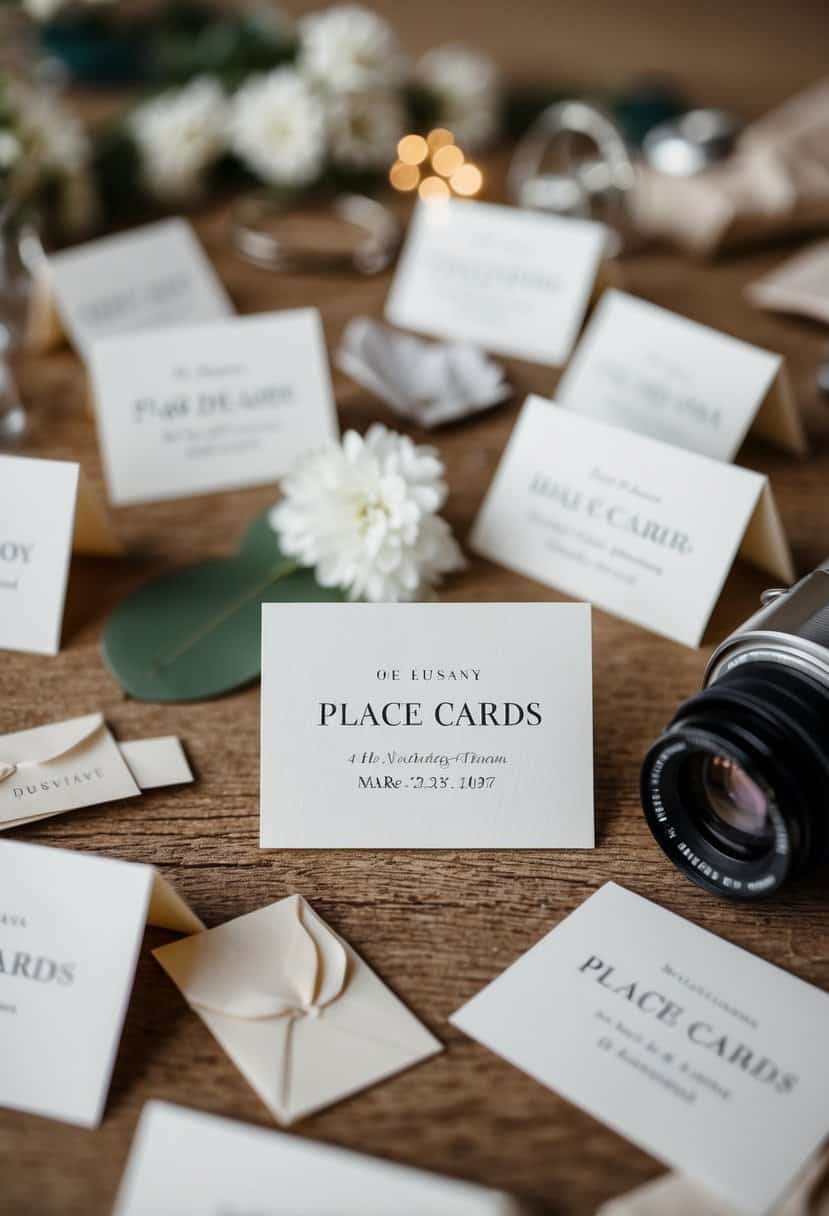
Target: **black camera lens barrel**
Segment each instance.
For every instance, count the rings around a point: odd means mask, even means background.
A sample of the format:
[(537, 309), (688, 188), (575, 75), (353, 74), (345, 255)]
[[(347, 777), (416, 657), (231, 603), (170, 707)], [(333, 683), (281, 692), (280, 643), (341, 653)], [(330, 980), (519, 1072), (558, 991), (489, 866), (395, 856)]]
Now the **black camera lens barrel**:
[[(829, 686), (799, 668), (757, 651), (751, 661), (739, 662), (719, 675), (717, 681), (684, 703), (644, 760), (641, 781), (642, 804), (651, 830), (668, 857), (690, 878), (708, 890), (739, 899), (754, 899), (776, 890), (786, 879), (827, 855), (829, 828)], [(698, 777), (706, 756), (734, 765), (764, 801), (767, 822), (757, 834), (743, 832), (723, 820), (721, 795), (714, 799)]]

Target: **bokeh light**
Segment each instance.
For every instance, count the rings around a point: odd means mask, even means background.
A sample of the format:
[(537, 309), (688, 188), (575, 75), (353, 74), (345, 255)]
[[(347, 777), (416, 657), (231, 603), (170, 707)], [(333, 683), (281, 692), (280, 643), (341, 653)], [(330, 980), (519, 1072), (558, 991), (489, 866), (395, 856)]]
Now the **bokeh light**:
[(460, 196), (469, 197), (476, 195), (481, 189), (483, 182), (483, 177), (479, 168), (470, 162), (462, 165), (450, 176), (450, 184), (454, 192)]
[(415, 166), (421, 164), (429, 154), (429, 146), (424, 138), (417, 134), (408, 134), (401, 138), (397, 147), (399, 160), (408, 165)]
[(419, 197), (425, 201), (429, 201), (437, 199), (447, 199), (450, 195), (450, 191), (446, 181), (439, 177), (433, 175), (424, 178), (419, 187)]
[(454, 144), (454, 136), (452, 132), (445, 128), (435, 128), (429, 132), (427, 138), (428, 150), (432, 155), (441, 148), (448, 145)]
[(449, 179), (464, 163), (464, 154), (456, 144), (447, 144), (432, 152), (431, 163), (436, 173)]
[(389, 173), (389, 179), (392, 186), (401, 192), (412, 191), (416, 189), (420, 180), (420, 173), (417, 165), (405, 163), (399, 159), (392, 166)]

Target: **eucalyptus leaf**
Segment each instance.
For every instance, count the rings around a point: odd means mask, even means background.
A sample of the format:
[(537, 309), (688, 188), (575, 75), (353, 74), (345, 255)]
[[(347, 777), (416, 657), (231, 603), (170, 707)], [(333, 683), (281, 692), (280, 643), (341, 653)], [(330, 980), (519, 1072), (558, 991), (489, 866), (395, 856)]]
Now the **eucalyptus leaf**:
[(214, 697), (257, 679), (260, 669), (261, 603), (340, 601), (343, 593), (320, 587), (310, 569), (299, 567), (282, 553), (265, 511), (247, 526), (235, 557), (208, 561), (164, 575), (141, 588), (118, 607), (107, 624), (102, 644), (106, 663), (127, 692), (138, 699), (159, 702), (186, 702)]

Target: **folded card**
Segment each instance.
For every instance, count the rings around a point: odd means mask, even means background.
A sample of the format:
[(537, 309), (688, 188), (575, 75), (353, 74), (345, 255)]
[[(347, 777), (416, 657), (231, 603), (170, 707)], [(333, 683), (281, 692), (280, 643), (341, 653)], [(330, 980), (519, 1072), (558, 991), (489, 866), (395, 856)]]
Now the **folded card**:
[(262, 605), (262, 644), (260, 841), (263, 848), (588, 848), (593, 846), (592, 705), (590, 609), (584, 604), (283, 604)]
[(442, 1047), (343, 939), (333, 932), (300, 896), (295, 895), (212, 929), (154, 951), (156, 958), (280, 1124), (288, 1124), (396, 1074), (441, 1051)]
[(829, 325), (829, 241), (824, 240), (813, 245), (768, 273), (747, 287), (746, 294), (752, 303), (762, 308), (808, 316)]
[(602, 297), (556, 390), (559, 405), (716, 459), (732, 461), (749, 431), (800, 455), (806, 451), (806, 440), (782, 357), (617, 290), (608, 290)]
[(180, 743), (175, 737), (140, 740), (117, 745), (101, 714), (93, 714), (0, 736), (0, 832), (68, 811), (137, 795), (144, 789), (191, 782), (193, 777)]
[(242, 317), (227, 321), (121, 336), (94, 343), (89, 362), (102, 455), (111, 501), (120, 504), (161, 500), (272, 482), (290, 469), (299, 455), (337, 439), (338, 429), (321, 321), (317, 309), (309, 308)]
[(92, 1128), (101, 1121), (146, 922), (185, 933), (199, 932), (204, 926), (172, 888), (152, 867), (63, 850), (7, 841), (0, 844), (0, 1105)]
[(687, 645), (698, 645), (737, 553), (788, 584), (795, 576), (790, 553), (767, 477), (563, 409), (544, 399), (531, 396), (525, 403), (471, 533), (469, 545), (484, 556)]
[(607, 232), (602, 225), (582, 220), (555, 217), (517, 208), (456, 199), (417, 204), (384, 312), (389, 323), (439, 337), (468, 342), (497, 353), (549, 365), (560, 365), (569, 356), (588, 306), (604, 252)]
[(609, 882), (450, 1019), (456, 1026), (661, 1160), (689, 1175), (746, 1214), (767, 1213), (782, 1196), (829, 1130), (829, 1058), (819, 1047), (829, 1013), (829, 995), (613, 883)]
[(51, 256), (44, 264), (37, 283), (29, 329), (35, 346), (47, 348), (65, 331), (79, 352), (86, 356), (94, 340), (120, 333), (223, 318), (235, 311), (192, 229), (184, 219), (173, 218), (77, 246)]
[(112, 1216), (314, 1216), (500, 1216), (517, 1216), (522, 1209), (501, 1193), (371, 1157), (157, 1101), (145, 1104)]

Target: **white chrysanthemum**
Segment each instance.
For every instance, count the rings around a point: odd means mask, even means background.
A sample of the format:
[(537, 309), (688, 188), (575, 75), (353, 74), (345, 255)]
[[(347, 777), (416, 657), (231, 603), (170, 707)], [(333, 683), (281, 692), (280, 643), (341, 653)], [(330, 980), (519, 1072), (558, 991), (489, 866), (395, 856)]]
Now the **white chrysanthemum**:
[(203, 75), (180, 89), (169, 90), (139, 106), (130, 117), (130, 129), (140, 153), (144, 181), (150, 191), (160, 199), (175, 202), (188, 201), (198, 196), (203, 187), (206, 172), (220, 156), (225, 145), (227, 115), (224, 91), (215, 79)]
[(358, 170), (386, 168), (394, 158), (398, 141), (405, 131), (406, 122), (402, 104), (396, 93), (381, 93), (337, 94), (330, 98), (327, 107), (329, 148), (331, 159), (339, 165)]
[(481, 147), (495, 136), (498, 126), (499, 94), (498, 74), (494, 62), (487, 57), (460, 45), (449, 44), (429, 50), (418, 62), (415, 69), (415, 78), (435, 99), (437, 110), (434, 118), (435, 124), (451, 129), (458, 143), (469, 150)]
[(305, 456), (282, 484), (285, 497), (270, 513), (270, 522), (279, 535), (282, 551), (307, 567), (313, 567), (320, 585), (344, 589), (350, 598), (379, 602), (410, 601), (421, 597), (446, 574), (464, 568), (463, 555), (446, 522), (436, 514), (447, 498), (444, 469), (435, 448), (415, 445), (410, 439), (375, 423), (363, 437), (349, 430), (340, 444)]
[(320, 87), (333, 92), (364, 92), (393, 87), (401, 81), (405, 70), (405, 62), (396, 37), (389, 23), (377, 14), (359, 5), (340, 5), (307, 16), (299, 22), (300, 45), (298, 63), (301, 70)]
[(263, 76), (255, 77), (244, 84), (234, 98), (230, 121), (230, 140), (232, 149), (241, 160), (268, 184), (296, 186), (309, 183), (322, 171), (325, 155), (325, 115), (322, 102), (294, 68), (280, 67)]

